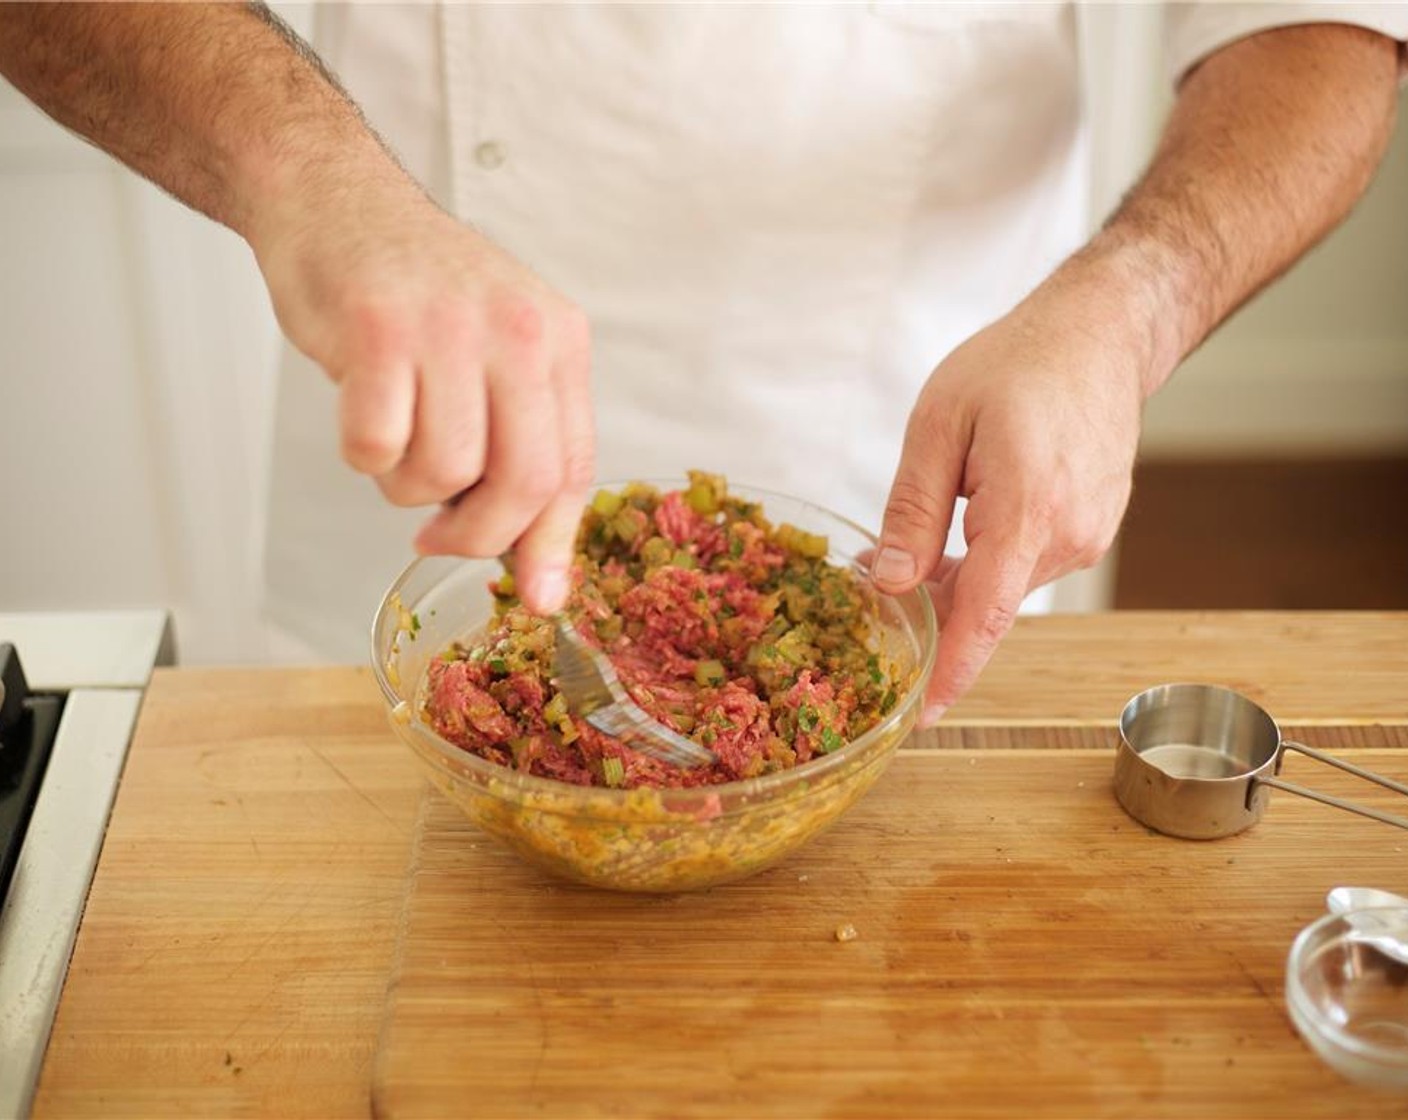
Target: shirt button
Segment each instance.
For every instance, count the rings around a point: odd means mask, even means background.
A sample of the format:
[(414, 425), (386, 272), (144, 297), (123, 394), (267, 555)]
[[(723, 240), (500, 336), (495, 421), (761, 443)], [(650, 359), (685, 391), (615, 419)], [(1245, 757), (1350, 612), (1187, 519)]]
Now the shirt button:
[(502, 145), (496, 141), (490, 140), (479, 143), (474, 150), (474, 158), (477, 164), (484, 170), (493, 170), (499, 168), (506, 161), (506, 153)]

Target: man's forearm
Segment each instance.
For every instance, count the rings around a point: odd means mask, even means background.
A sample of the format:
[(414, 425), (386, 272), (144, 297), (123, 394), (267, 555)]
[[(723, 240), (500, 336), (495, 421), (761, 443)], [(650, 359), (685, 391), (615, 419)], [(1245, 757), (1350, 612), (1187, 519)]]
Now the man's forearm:
[(1397, 94), (1397, 48), (1391, 39), (1346, 25), (1311, 25), (1268, 31), (1233, 44), (1207, 59), (1186, 78), (1151, 166), (1105, 226), (1050, 282), (1096, 285), (1108, 295), (1111, 285), (1131, 314), (1129, 339), (1143, 353), (1140, 374), (1145, 395), (1155, 392), (1182, 359), (1241, 304), (1284, 271), (1346, 216), (1367, 186), (1384, 153), (1393, 128)]
[(251, 239), (259, 224), (293, 193), (309, 198), (351, 177), (395, 173), (395, 166), (349, 100), (316, 60), (265, 8), (244, 4), (52, 4), (0, 4), (0, 72), (47, 113), (195, 208)]

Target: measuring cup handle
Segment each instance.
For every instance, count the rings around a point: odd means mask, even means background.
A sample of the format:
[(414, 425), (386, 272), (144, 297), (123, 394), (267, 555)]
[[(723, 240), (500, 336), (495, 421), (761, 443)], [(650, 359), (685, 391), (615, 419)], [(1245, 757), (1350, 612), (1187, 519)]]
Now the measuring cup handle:
[[(1408, 818), (1390, 814), (1309, 789), (1283, 780), (1278, 777), (1262, 777), (1255, 779), (1260, 783), (1398, 827), (1408, 829)], [(1360, 778), (1402, 794), (1408, 795), (1408, 786), (1303, 744), (1287, 740), (1282, 743), (1282, 750), (1293, 750)]]
[(1282, 744), (1283, 749), (1294, 750), (1314, 759), (1401, 794), (1408, 795), (1408, 785), (1352, 764), (1334, 756), (1295, 741), (1285, 740)]

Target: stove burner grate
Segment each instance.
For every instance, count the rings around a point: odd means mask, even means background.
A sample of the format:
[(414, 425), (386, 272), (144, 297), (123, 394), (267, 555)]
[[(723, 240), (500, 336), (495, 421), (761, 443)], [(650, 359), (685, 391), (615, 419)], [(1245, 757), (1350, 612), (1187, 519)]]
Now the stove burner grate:
[(30, 692), (19, 656), (12, 644), (0, 644), (0, 902), (6, 896), (57, 731), (64, 700), (61, 695)]

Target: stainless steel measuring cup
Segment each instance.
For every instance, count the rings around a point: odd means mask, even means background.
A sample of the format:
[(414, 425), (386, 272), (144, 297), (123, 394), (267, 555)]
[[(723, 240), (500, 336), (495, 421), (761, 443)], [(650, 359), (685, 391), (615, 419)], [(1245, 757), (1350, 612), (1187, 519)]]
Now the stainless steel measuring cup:
[(1120, 719), (1121, 740), (1117, 751), (1114, 785), (1117, 801), (1138, 821), (1168, 835), (1197, 839), (1221, 838), (1241, 831), (1260, 820), (1272, 787), (1407, 829), (1408, 820), (1300, 786), (1277, 778), (1286, 750), (1297, 752), (1407, 796), (1408, 786), (1371, 772), (1304, 745), (1283, 739), (1273, 718), (1250, 699), (1233, 691), (1212, 685), (1179, 683), (1156, 686), (1136, 695), (1126, 704)]

